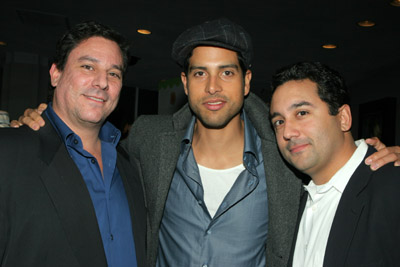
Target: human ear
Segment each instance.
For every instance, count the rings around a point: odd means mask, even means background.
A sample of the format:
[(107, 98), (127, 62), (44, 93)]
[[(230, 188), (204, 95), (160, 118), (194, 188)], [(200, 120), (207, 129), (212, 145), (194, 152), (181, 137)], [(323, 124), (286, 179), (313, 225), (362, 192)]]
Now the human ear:
[(187, 84), (187, 77), (185, 73), (183, 72), (181, 72), (181, 79), (184, 89), (185, 94), (188, 95)]
[(350, 106), (346, 104), (343, 105), (343, 106), (339, 108), (339, 112), (338, 114), (342, 131), (345, 132), (349, 131), (351, 129), (352, 123), (352, 118)]
[(56, 87), (61, 76), (61, 72), (54, 63), (53, 63), (50, 69), (49, 74), (50, 72), (51, 83), (53, 87)]
[(244, 94), (245, 96), (249, 94), (250, 90), (250, 83), (252, 76), (252, 72), (249, 70), (247, 70), (245, 75), (244, 78), (245, 79), (244, 84)]

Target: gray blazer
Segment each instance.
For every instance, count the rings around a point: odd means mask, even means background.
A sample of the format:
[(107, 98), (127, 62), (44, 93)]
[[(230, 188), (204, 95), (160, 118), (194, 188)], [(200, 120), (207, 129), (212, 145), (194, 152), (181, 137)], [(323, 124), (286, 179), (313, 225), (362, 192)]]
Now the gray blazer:
[[(144, 184), (149, 212), (149, 223), (147, 241), (147, 257), (149, 266), (155, 266), (158, 246), (158, 233), (168, 193), (180, 151), (180, 144), (192, 115), (187, 104), (173, 115), (153, 115), (141, 116), (134, 124), (125, 145), (131, 157), (135, 157), (139, 162)], [(253, 125), (256, 129), (262, 141), (262, 146), (268, 193), (269, 217), (268, 237), (266, 246), (267, 266), (286, 266), (288, 260), (296, 222), (301, 192), (301, 182), (287, 166), (281, 157), (277, 148), (275, 137), (268, 119), (268, 108), (262, 100), (251, 93), (245, 100), (244, 108)]]

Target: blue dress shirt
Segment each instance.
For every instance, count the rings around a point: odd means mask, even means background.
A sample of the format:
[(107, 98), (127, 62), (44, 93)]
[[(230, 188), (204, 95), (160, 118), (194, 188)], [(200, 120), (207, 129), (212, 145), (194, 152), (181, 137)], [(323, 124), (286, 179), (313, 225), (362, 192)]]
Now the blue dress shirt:
[(231, 189), (225, 197), (212, 219), (204, 203), (202, 184), (197, 164), (194, 157), (191, 144), (195, 122), (194, 116), (182, 141), (180, 154), (167, 199), (160, 228), (159, 237), (160, 241), (157, 260), (157, 266), (192, 267), (226, 267), (265, 267), (265, 247), (268, 227), (268, 213), (267, 190), (261, 147), (261, 140), (243, 110), (242, 117), (245, 127), (245, 141), (243, 157), (244, 171), (239, 175)]
[(101, 145), (103, 166), (103, 176), (96, 159), (84, 149), (80, 137), (73, 132), (58, 116), (54, 111), (51, 102), (45, 112), (45, 113), (63, 141), (71, 157), (74, 161), (80, 171), (85, 182), (93, 203), (108, 265), (111, 267), (137, 266), (135, 248), (129, 207), (122, 179), (116, 166), (117, 154), (116, 147), (120, 138), (120, 131), (114, 127), (111, 123), (107, 122), (102, 126), (99, 135), (101, 141)]

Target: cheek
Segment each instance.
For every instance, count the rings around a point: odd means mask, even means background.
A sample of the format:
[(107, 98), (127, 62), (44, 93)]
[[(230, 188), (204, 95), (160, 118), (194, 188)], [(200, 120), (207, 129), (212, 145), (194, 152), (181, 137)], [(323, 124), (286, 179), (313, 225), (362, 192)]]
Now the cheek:
[(279, 148), (280, 149), (286, 145), (286, 142), (283, 137), (283, 132), (280, 128), (279, 130), (274, 130), (275, 134), (276, 141)]
[(110, 87), (108, 92), (110, 99), (112, 99), (114, 101), (118, 101), (121, 91), (122, 84), (120, 83), (113, 83), (115, 84), (110, 84)]

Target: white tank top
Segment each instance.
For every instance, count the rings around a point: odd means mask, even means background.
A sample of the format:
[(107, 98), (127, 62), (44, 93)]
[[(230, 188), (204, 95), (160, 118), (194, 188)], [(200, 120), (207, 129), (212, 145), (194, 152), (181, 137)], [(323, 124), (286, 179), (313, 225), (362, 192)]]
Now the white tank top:
[(202, 166), (198, 164), (198, 166), (202, 183), (204, 192), (204, 201), (211, 217), (213, 217), (227, 194), (230, 190), (240, 173), (245, 169), (243, 164), (241, 164), (232, 168), (219, 170), (220, 169), (212, 169)]

